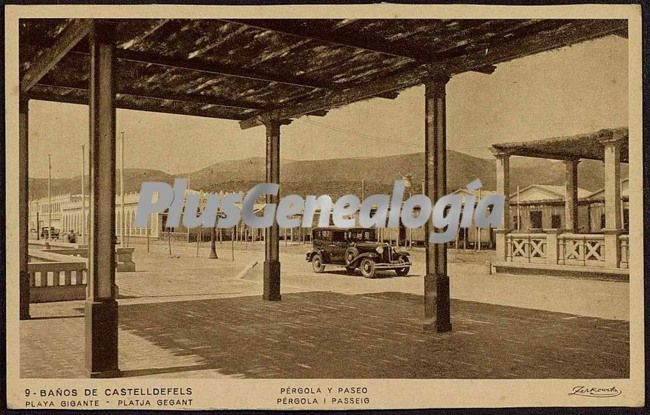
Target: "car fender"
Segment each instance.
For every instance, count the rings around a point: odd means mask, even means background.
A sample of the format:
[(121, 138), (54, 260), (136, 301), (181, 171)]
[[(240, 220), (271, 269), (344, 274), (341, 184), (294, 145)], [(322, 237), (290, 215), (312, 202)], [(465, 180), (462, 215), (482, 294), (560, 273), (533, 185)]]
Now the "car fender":
[(380, 257), (377, 253), (371, 252), (364, 252), (360, 254), (354, 259), (354, 260), (350, 262), (350, 265), (358, 266), (359, 262), (364, 258), (368, 258), (367, 257), (375, 259)]
[(309, 251), (306, 255), (306, 261), (311, 262), (312, 259), (315, 254), (319, 254), (325, 259), (321, 250), (311, 250), (313, 251)]
[(396, 255), (398, 259), (402, 257), (404, 257), (408, 259), (410, 259), (410, 253), (404, 252), (397, 252)]

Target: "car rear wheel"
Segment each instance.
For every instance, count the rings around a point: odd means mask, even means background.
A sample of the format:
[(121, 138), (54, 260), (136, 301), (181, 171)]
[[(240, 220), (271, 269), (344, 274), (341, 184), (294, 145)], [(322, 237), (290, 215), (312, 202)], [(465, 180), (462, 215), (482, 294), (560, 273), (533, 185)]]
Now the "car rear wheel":
[(358, 248), (354, 247), (348, 247), (344, 255), (344, 257), (346, 265), (350, 265), (359, 254)]
[(375, 263), (372, 259), (368, 258), (364, 258), (360, 263), (360, 267), (362, 275), (366, 278), (374, 278), (375, 276)]
[(316, 254), (312, 256), (312, 261), (311, 259), (313, 271), (317, 273), (321, 273), (324, 271), (325, 267), (322, 261), (322, 258), (320, 254)]
[[(406, 266), (404, 267), (395, 269), (397, 275), (400, 276), (406, 276), (408, 273), (410, 269), (410, 267)], [(399, 258), (398, 262), (401, 263), (407, 263), (407, 261), (406, 257), (403, 256)]]

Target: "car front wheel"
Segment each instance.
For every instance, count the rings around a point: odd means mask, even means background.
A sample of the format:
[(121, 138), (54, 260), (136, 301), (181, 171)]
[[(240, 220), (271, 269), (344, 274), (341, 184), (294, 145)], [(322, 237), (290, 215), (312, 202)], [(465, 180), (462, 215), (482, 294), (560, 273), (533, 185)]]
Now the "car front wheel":
[(314, 254), (311, 261), (312, 263), (312, 267), (314, 272), (318, 273), (322, 273), (324, 271), (325, 267), (322, 261), (322, 258), (320, 254)]
[[(408, 273), (410, 269), (410, 267), (406, 266), (404, 267), (395, 269), (397, 275), (400, 276), (406, 276)], [(398, 262), (401, 263), (407, 263), (407, 259), (403, 256), (399, 258)]]
[(368, 258), (364, 258), (361, 262), (360, 264), (360, 268), (362, 275), (366, 278), (374, 278), (375, 276), (375, 263), (372, 259)]

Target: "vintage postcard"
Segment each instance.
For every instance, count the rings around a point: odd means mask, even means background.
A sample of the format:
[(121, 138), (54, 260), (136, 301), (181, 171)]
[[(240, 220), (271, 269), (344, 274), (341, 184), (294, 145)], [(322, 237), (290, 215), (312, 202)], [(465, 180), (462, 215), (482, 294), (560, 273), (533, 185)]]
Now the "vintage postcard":
[(11, 409), (365, 409), (547, 406), (644, 406), (644, 364), (641, 8), (633, 5), (518, 6), (398, 5), (361, 6), (9, 6), (5, 7), (7, 400)]

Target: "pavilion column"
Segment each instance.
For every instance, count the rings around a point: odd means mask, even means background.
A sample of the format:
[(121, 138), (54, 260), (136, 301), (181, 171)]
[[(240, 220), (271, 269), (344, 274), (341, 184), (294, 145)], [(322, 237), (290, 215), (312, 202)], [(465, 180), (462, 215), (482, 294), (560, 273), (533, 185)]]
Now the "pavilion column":
[[(446, 183), (446, 87), (449, 77), (440, 75), (425, 81), (425, 113), (426, 117), (425, 128), (425, 195), (434, 202), (447, 194)], [(447, 272), (447, 244), (434, 244), (429, 241), (428, 235), (434, 229), (428, 220), (425, 226), (426, 270), (424, 281), (424, 302), (425, 316), (424, 329), (444, 332), (452, 330), (450, 315), (450, 284)]]
[(604, 244), (605, 242), (605, 264), (609, 267), (619, 267), (620, 253), (618, 243), (620, 233), (622, 229), (621, 210), (621, 193), (620, 170), (621, 140), (614, 138), (614, 139), (603, 141), (604, 147), (604, 168), (605, 180), (604, 193), (605, 215)]
[(496, 261), (507, 261), (507, 235), (510, 231), (510, 183), (509, 176), (510, 172), (509, 165), (510, 156), (507, 153), (495, 152), (496, 164), (496, 177), (497, 195), (504, 195), (504, 202), (503, 215), (501, 220), (502, 228), (495, 229)]
[(115, 172), (116, 145), (115, 126), (115, 81), (114, 77), (115, 49), (112, 37), (115, 28), (106, 22), (97, 20), (89, 36), (90, 64), (89, 105), (90, 113), (90, 144), (89, 148), (90, 174), (90, 221), (87, 298), (85, 305), (85, 363), (87, 372), (90, 377), (114, 377), (119, 375), (118, 364), (118, 309), (116, 299), (115, 272)]
[[(281, 282), (281, 268), (279, 258), (279, 224), (274, 220), (272, 226), (265, 229), (265, 257), (263, 275), (263, 296), (264, 300), (273, 301), (277, 301), (281, 300), (281, 294), (280, 290)], [(277, 119), (265, 120), (266, 134), (266, 183), (280, 183), (280, 128), (283, 122)], [(272, 203), (277, 205), (279, 199), (279, 195), (266, 195), (266, 203)]]
[(19, 314), (22, 321), (30, 318), (30, 288), (28, 268), (29, 255), (28, 250), (29, 226), (29, 191), (28, 148), (28, 100), (21, 99), (19, 103), (19, 215), (19, 294)]
[(566, 160), (565, 162), (565, 224), (564, 229), (569, 232), (576, 233), (578, 229), (578, 166), (579, 160)]

